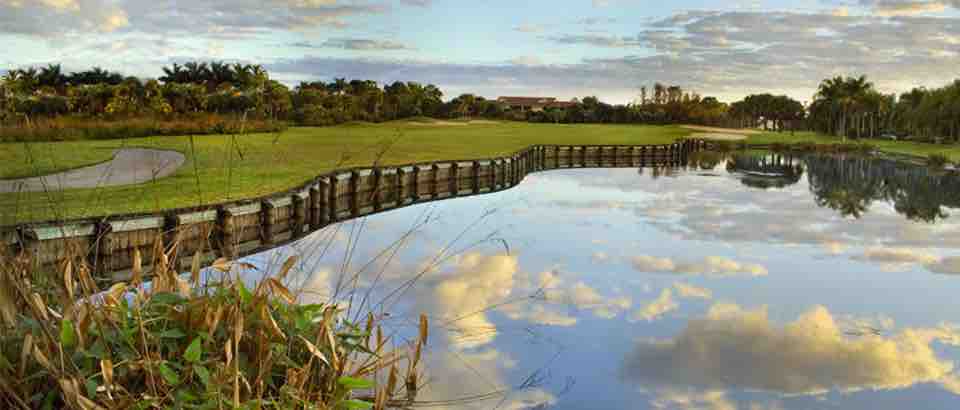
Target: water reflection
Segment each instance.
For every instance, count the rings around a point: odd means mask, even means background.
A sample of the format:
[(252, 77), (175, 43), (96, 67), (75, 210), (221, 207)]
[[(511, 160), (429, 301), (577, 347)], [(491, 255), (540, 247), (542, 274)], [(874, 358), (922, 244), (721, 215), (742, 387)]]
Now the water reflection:
[(565, 170), (532, 175), (513, 191), (406, 208), (331, 227), (285, 249), (253, 258), (261, 264), (289, 253), (302, 254), (301, 275), (293, 277), (315, 301), (334, 296), (352, 315), (364, 308), (385, 315), (396, 335), (413, 334), (418, 312), (428, 312), (434, 327), (427, 355), (427, 383), (418, 399), (440, 408), (589, 408), (714, 409), (901, 408), (909, 406), (949, 409), (960, 403), (960, 379), (954, 364), (960, 357), (959, 280), (950, 274), (960, 273), (960, 226), (947, 212), (958, 205), (956, 176), (879, 159), (751, 154), (698, 156), (686, 168)]

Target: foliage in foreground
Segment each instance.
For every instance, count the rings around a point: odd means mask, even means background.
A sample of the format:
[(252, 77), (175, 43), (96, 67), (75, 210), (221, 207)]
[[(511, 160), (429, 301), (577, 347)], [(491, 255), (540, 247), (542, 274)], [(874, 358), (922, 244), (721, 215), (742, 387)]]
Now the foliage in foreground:
[(106, 119), (75, 116), (42, 117), (35, 119), (26, 119), (14, 124), (0, 124), (0, 142), (40, 142), (86, 140), (123, 139), (157, 136), (197, 135), (214, 134), (232, 134), (242, 132), (277, 132), (286, 129), (286, 122), (264, 119), (243, 118), (232, 115), (206, 114), (192, 114), (194, 115), (165, 118), (147, 116), (110, 120)]
[(410, 405), (417, 391), (420, 355), (427, 338), (427, 320), (422, 315), (418, 340), (394, 349), (371, 314), (362, 325), (343, 320), (335, 304), (302, 305), (282, 283), (295, 261), (289, 259), (277, 277), (266, 278), (251, 290), (239, 279), (238, 271), (248, 267), (220, 260), (212, 270), (219, 277), (202, 281), (197, 257), (189, 279), (180, 278), (167, 264), (168, 256), (160, 252), (151, 284), (144, 284), (137, 253), (131, 283), (119, 283), (101, 292), (83, 263), (66, 263), (55, 286), (34, 275), (26, 258), (0, 258), (0, 407), (12, 409), (132, 409), (161, 408), (208, 409), (246, 408), (285, 409), (379, 409)]

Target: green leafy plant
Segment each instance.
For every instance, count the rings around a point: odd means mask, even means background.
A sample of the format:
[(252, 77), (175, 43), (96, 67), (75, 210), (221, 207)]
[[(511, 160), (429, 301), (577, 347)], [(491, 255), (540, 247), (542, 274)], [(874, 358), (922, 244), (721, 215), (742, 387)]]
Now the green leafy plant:
[(354, 409), (404, 407), (411, 404), (417, 392), (421, 351), (427, 339), (427, 318), (421, 315), (419, 337), (412, 343), (395, 346), (385, 336), (374, 315), (368, 314), (364, 323), (351, 323), (336, 304), (300, 304), (283, 283), (295, 260), (290, 258), (276, 276), (265, 278), (250, 289), (238, 277), (246, 265), (218, 259), (209, 275), (201, 275), (197, 256), (189, 277), (178, 276), (168, 265), (171, 250), (154, 261), (151, 282), (145, 282), (138, 252), (130, 281), (99, 290), (86, 265), (66, 262), (58, 286), (40, 286), (33, 283), (32, 265), (26, 257), (0, 258), (0, 407), (14, 409), (141, 409), (164, 408), (210, 409)]

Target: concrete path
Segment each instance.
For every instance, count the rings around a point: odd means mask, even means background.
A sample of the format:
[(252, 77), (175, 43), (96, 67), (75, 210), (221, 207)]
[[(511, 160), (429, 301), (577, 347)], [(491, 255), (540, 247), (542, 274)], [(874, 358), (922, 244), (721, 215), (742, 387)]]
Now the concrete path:
[(0, 193), (53, 191), (67, 189), (104, 187), (137, 184), (168, 176), (174, 173), (185, 161), (185, 155), (175, 151), (135, 148), (118, 150), (112, 160), (99, 164), (50, 175), (10, 180), (0, 180)]

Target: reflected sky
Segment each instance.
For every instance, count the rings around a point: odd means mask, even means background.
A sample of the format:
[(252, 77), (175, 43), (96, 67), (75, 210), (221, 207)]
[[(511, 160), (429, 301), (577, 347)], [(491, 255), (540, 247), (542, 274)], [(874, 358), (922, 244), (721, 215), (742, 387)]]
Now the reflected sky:
[(457, 408), (500, 409), (550, 408), (713, 409), (904, 408), (953, 409), (960, 401), (960, 299), (960, 216), (950, 216), (960, 204), (960, 183), (955, 175), (878, 159), (762, 155), (699, 157), (684, 169), (618, 169), (562, 170), (530, 175), (520, 186), (504, 192), (410, 207), (330, 227), (288, 247), (251, 258), (257, 264), (277, 266), (286, 255), (300, 255), (299, 275), (291, 277), (311, 302), (334, 298), (353, 312), (390, 312), (385, 322), (399, 339), (414, 334), (417, 314), (428, 312), (433, 327), (426, 371), (428, 383), (418, 399)]

